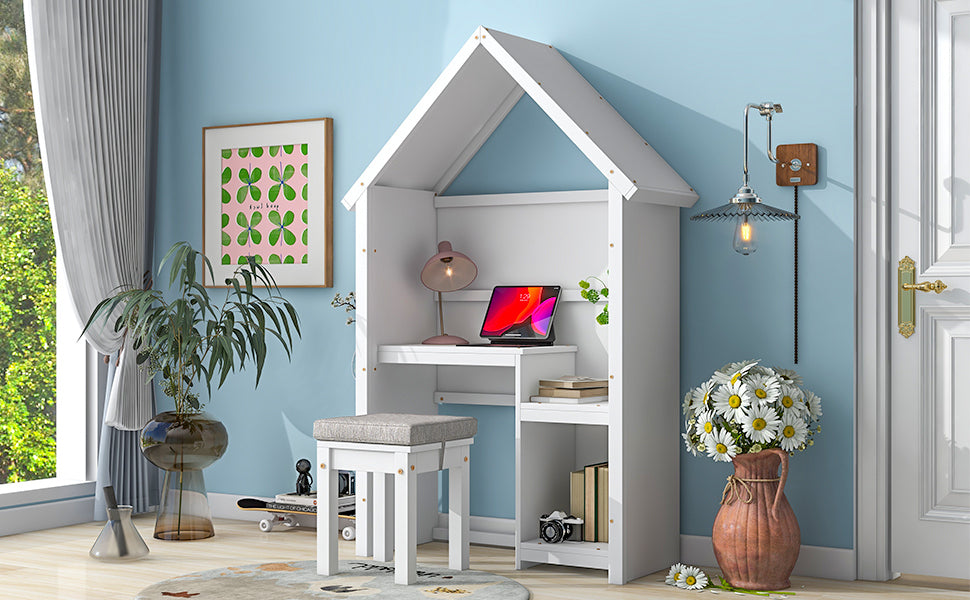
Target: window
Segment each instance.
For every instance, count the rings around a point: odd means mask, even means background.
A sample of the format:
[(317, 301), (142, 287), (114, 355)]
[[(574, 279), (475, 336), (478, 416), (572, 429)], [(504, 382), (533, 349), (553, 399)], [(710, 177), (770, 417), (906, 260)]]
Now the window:
[(77, 342), (79, 331), (70, 302), (65, 278), (59, 276), (54, 237), (48, 206), (33, 106), (22, 0), (0, 0), (0, 487), (2, 492), (37, 488), (17, 482), (85, 480), (89, 472), (87, 386), (84, 343)]

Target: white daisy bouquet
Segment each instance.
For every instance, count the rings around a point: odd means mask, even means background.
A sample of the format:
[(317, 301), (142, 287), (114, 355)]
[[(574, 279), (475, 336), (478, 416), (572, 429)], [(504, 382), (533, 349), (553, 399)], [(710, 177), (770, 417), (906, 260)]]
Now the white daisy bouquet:
[(705, 453), (716, 461), (730, 462), (736, 454), (760, 452), (765, 449), (778, 447), (790, 453), (803, 450), (814, 443), (813, 436), (821, 431), (820, 421), (822, 414), (821, 399), (812, 392), (803, 389), (801, 377), (792, 370), (760, 366), (758, 360), (749, 360), (726, 365), (714, 373), (711, 378), (686, 394), (682, 405), (686, 420), (686, 432), (682, 434), (688, 451), (694, 456)]

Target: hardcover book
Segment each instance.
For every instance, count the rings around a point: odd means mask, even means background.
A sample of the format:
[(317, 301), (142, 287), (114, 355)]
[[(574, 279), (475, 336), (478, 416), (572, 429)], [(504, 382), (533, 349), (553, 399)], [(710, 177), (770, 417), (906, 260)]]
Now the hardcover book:
[(556, 379), (545, 379), (539, 380), (539, 386), (543, 387), (571, 389), (578, 389), (594, 387), (608, 387), (608, 379), (595, 378), (582, 376), (563, 376)]

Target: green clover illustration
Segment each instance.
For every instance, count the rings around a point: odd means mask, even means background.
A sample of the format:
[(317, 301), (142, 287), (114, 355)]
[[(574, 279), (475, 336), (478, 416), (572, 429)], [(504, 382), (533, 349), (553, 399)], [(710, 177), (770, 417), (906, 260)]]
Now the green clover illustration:
[(245, 229), (237, 236), (238, 245), (248, 245), (249, 243), (258, 244), (261, 242), (261, 233), (254, 228), (262, 221), (262, 214), (257, 211), (252, 213), (251, 217), (248, 220), (245, 214), (241, 212), (236, 215), (236, 223)]
[(269, 264), (294, 264), (295, 260), (293, 256), (287, 255), (282, 258), (276, 254), (271, 254), (269, 258)]
[(271, 178), (275, 183), (270, 189), (268, 194), (270, 202), (275, 202), (281, 191), (287, 200), (293, 200), (296, 195), (296, 190), (286, 182), (293, 177), (295, 173), (295, 169), (293, 165), (287, 165), (284, 167), (280, 161), (280, 167), (272, 166), (269, 173)]
[(286, 245), (293, 245), (296, 241), (296, 235), (287, 228), (294, 222), (295, 217), (292, 211), (286, 211), (282, 218), (279, 212), (274, 210), (269, 213), (268, 218), (276, 227), (269, 232), (269, 240), (270, 244), (276, 246), (281, 236)]
[(259, 201), (261, 194), (261, 190), (255, 184), (261, 179), (262, 173), (261, 169), (257, 167), (252, 169), (251, 171), (245, 168), (241, 168), (239, 172), (239, 179), (245, 184), (237, 190), (237, 199), (239, 203), (245, 202), (247, 198), (251, 197), (253, 201)]
[[(250, 256), (245, 255), (238, 257), (237, 264), (246, 264), (249, 257)], [(252, 257), (257, 264), (262, 264), (263, 260), (261, 255), (252, 255)]]
[(222, 236), (222, 245), (227, 246), (231, 244), (231, 236), (223, 229), (229, 224), (230, 220), (228, 214), (222, 213), (222, 229), (223, 227)]
[[(222, 185), (224, 186), (231, 181), (232, 175), (231, 168), (227, 167), (222, 171)], [(231, 200), (231, 196), (229, 192), (223, 186), (222, 191), (222, 203), (229, 203)]]

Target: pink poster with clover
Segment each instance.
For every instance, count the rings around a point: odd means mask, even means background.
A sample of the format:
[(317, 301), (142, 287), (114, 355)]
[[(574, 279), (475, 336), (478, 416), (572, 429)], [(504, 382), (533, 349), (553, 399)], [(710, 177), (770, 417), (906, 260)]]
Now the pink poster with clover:
[(306, 144), (294, 144), (223, 149), (221, 153), (221, 265), (241, 264), (248, 255), (265, 264), (298, 264), (307, 262), (308, 250), (308, 189), (307, 177), (308, 161)]

